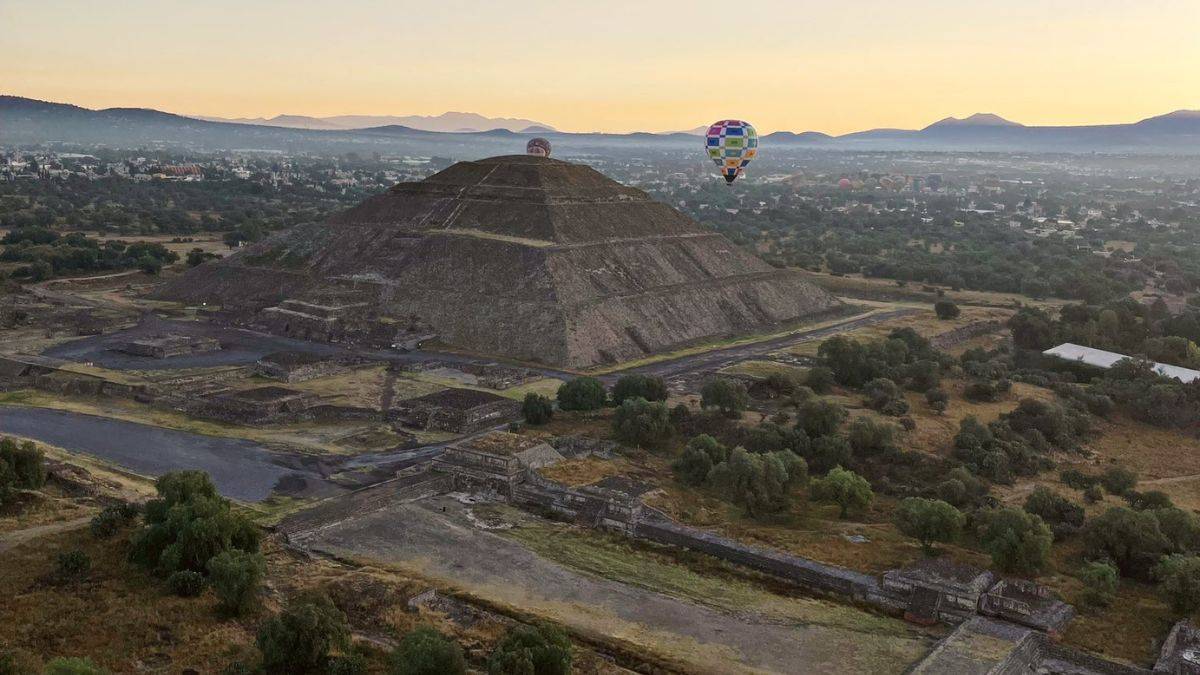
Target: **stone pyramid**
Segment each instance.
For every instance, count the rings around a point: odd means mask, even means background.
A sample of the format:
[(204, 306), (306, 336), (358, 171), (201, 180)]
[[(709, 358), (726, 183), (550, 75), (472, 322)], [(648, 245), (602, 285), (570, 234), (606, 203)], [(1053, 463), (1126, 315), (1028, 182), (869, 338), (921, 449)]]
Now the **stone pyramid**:
[(839, 301), (792, 271), (776, 269), (641, 191), (617, 183), (589, 167), (547, 158), (519, 155), (460, 162), (420, 182), (403, 183), (321, 223), (305, 224), (275, 235), (222, 260), (196, 267), (166, 286), (159, 297), (252, 312), (288, 302), (322, 304), (321, 298), (337, 297), (341, 303), (371, 308), (373, 320), (399, 322), (418, 318), (448, 344), (469, 351), (574, 368), (625, 361), (707, 339), (762, 331), (839, 307)]

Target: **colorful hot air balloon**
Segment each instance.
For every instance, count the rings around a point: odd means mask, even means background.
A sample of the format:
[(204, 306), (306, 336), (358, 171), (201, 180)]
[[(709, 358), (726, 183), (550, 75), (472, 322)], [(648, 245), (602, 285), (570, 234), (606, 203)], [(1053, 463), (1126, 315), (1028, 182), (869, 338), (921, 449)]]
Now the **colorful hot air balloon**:
[(526, 152), (530, 155), (545, 157), (549, 157), (551, 153), (551, 143), (545, 138), (538, 137), (530, 140), (527, 144)]
[(727, 183), (731, 184), (737, 177), (743, 173), (743, 169), (757, 154), (758, 139), (756, 130), (749, 123), (738, 120), (722, 120), (711, 125), (706, 134), (706, 150), (709, 156), (719, 167)]

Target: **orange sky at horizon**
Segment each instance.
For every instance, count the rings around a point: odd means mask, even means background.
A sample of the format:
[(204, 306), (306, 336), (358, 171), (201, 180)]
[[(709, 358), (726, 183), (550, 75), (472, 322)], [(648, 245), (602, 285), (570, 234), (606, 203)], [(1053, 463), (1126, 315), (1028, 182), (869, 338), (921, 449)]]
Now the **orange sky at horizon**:
[(726, 116), (750, 120), (764, 133), (783, 129), (837, 134), (877, 127), (918, 128), (949, 115), (992, 112), (1025, 124), (1085, 124), (1129, 122), (1179, 109), (1200, 109), (1200, 0), (1007, 0), (907, 0), (841, 3), (773, 0), (756, 2), (657, 2), (544, 0), (498, 3), (446, 0), (435, 4), (399, 1), (231, 0), (129, 0), (119, 3), (42, 0), (0, 3), (0, 40), (7, 58), (0, 70), (0, 93), (99, 107), (148, 107), (184, 114), (236, 117), (357, 114), (437, 114), (450, 110), (533, 119), (567, 131), (657, 131), (689, 129)]

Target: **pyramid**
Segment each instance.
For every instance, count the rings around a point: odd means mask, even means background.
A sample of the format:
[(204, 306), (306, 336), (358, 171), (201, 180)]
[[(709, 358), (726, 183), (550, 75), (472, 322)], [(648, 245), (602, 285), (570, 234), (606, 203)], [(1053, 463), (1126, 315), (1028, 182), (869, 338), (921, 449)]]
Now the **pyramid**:
[(518, 155), (460, 162), (420, 182), (403, 183), (323, 222), (296, 226), (226, 258), (191, 269), (159, 292), (161, 298), (254, 312), (284, 303), (326, 305), (334, 296), (340, 304), (371, 308), (373, 318), (383, 322), (418, 318), (449, 345), (469, 351), (574, 368), (626, 361), (702, 340), (758, 332), (840, 307), (840, 302), (793, 271), (776, 269), (677, 211), (586, 166), (540, 157)]

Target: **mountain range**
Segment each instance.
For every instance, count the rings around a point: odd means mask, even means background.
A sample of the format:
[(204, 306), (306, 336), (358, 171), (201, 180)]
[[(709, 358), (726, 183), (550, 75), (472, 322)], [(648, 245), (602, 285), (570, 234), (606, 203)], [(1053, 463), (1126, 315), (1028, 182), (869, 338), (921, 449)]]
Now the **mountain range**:
[[(264, 120), (247, 119), (231, 120), (199, 119), (144, 108), (113, 108), (96, 110), (14, 96), (0, 96), (0, 144), (56, 142), (134, 147), (172, 145), (209, 150), (229, 149), (300, 150), (346, 152), (363, 150), (461, 156), (513, 151), (515, 137), (537, 134), (549, 137), (561, 151), (581, 153), (611, 147), (667, 148), (695, 144), (702, 128), (663, 134), (641, 132), (625, 134), (560, 132), (531, 120), (486, 117), (472, 113), (447, 113), (436, 116), (346, 116), (323, 118), (286, 115)], [(1181, 110), (1132, 123), (1082, 126), (1026, 126), (989, 113), (940, 120), (921, 129), (875, 129), (835, 136), (813, 131), (799, 132), (781, 131), (761, 136), (763, 146), (840, 150), (959, 151), (1179, 154), (1200, 155), (1200, 111)]]

